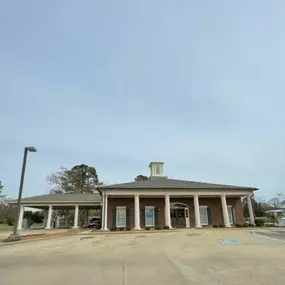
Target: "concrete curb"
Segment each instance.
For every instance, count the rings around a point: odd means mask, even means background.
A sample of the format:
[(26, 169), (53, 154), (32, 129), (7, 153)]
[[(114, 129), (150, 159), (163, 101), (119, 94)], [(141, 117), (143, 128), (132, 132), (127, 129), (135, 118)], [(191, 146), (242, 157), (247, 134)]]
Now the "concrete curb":
[[(8, 242), (0, 241), (0, 247), (2, 246), (6, 246), (18, 244), (33, 242), (37, 242), (38, 241), (52, 239), (57, 238), (61, 238), (69, 236), (77, 235), (79, 233), (77, 232), (70, 232), (69, 234), (59, 235), (51, 235), (45, 234), (41, 235), (40, 234), (38, 238), (23, 240)], [(21, 236), (23, 237), (27, 237), (30, 235), (24, 235), (26, 236)], [(32, 236), (31, 234), (30, 236)]]
[(172, 229), (170, 230), (139, 230), (121, 231), (102, 231), (85, 233), (83, 232), (77, 234), (79, 235), (110, 235), (127, 234), (149, 234), (166, 233), (177, 232), (181, 231), (176, 229)]

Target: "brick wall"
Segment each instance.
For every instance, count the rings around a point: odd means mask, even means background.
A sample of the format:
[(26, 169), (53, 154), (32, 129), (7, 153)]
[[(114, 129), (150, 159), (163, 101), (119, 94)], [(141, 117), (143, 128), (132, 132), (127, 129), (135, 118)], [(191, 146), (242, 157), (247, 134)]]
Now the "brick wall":
[[(126, 206), (130, 211), (130, 227), (133, 228), (134, 226), (134, 198), (108, 198), (108, 214), (107, 225), (109, 229), (112, 227), (112, 209), (114, 209), (118, 206)], [(222, 224), (222, 211), (221, 200), (218, 196), (217, 198), (199, 198), (199, 205), (207, 205), (211, 209), (212, 225), (218, 225)], [(140, 210), (146, 206), (153, 206), (158, 209), (158, 217), (160, 226), (165, 226), (164, 206), (164, 198), (140, 198)], [(244, 222), (243, 210), (240, 198), (227, 198), (227, 204), (232, 206), (235, 210), (236, 224), (243, 224)], [(170, 203), (179, 202), (187, 205), (189, 209), (190, 227), (195, 227), (195, 222), (194, 205), (193, 198), (170, 198)]]
[(235, 210), (236, 224), (243, 224), (244, 222), (244, 214), (242, 205), (241, 200), (240, 198), (227, 198), (227, 204), (232, 206)]

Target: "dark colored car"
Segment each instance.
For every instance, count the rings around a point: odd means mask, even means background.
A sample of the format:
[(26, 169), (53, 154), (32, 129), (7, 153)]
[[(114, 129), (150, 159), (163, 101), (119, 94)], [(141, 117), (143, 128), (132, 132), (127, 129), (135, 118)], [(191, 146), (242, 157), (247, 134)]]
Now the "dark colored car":
[(100, 218), (93, 218), (89, 221), (88, 228), (95, 228), (100, 229), (101, 227), (101, 222)]

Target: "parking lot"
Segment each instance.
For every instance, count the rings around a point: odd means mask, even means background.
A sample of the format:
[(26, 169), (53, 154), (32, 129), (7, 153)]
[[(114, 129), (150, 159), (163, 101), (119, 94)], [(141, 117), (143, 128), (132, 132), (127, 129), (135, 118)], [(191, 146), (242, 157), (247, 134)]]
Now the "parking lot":
[(256, 231), (253, 233), (260, 235), (265, 236), (263, 237), (267, 237), (269, 238), (278, 240), (283, 241), (285, 242), (285, 230), (278, 230), (280, 229), (276, 230), (275, 229), (271, 230), (262, 230)]
[(121, 284), (125, 285), (148, 284), (228, 284), (284, 284), (285, 276), (284, 265), (285, 243), (276, 238), (257, 233), (240, 229), (228, 229), (196, 230), (192, 229), (174, 232), (158, 233), (118, 234), (94, 235), (79, 235), (13, 245), (0, 246), (0, 285), (27, 284), (31, 285), (64, 284)]

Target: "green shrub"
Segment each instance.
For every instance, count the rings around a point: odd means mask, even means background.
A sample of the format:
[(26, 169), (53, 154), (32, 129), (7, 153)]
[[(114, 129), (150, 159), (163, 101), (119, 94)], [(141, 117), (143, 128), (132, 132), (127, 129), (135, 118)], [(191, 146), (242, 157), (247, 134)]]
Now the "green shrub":
[(146, 227), (145, 230), (150, 230), (150, 227)]
[(13, 226), (14, 224), (14, 222), (12, 218), (10, 217), (8, 217), (7, 220), (8, 221), (6, 221), (9, 226)]
[(120, 231), (124, 231), (126, 229), (124, 228), (119, 228)]
[(254, 227), (254, 224), (249, 223), (251, 224), (247, 225), (250, 227)]
[(162, 228), (160, 226), (156, 226), (155, 228), (156, 230), (160, 230)]
[(239, 227), (240, 228), (244, 226), (241, 224), (236, 224), (235, 227)]
[(225, 225), (224, 224), (220, 224), (219, 227), (221, 228), (225, 228)]
[(163, 229), (169, 229), (169, 226), (164, 226)]
[(213, 228), (219, 228), (219, 225), (215, 225), (217, 224), (213, 225)]
[(264, 220), (260, 219), (256, 219), (255, 222), (256, 226), (258, 226), (263, 227), (265, 222)]
[(117, 229), (118, 228), (114, 227), (109, 230), (111, 231), (117, 231)]
[(249, 224), (245, 223), (244, 222), (243, 227), (249, 227)]
[(126, 230), (129, 231), (132, 229), (129, 227), (127, 227)]

